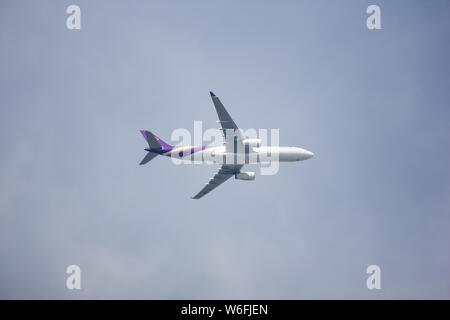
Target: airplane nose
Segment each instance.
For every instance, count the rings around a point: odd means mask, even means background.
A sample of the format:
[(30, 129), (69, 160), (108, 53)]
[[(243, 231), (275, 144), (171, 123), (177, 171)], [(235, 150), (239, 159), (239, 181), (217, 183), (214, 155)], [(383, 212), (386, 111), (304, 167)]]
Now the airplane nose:
[(313, 157), (314, 155), (315, 154), (307, 150), (305, 150), (305, 154), (304, 152), (306, 159), (309, 159)]

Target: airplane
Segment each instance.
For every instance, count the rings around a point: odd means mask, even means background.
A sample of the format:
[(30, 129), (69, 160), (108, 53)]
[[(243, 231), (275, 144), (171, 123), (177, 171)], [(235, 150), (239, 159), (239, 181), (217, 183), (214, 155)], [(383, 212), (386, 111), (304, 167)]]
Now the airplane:
[(244, 180), (251, 181), (255, 179), (255, 172), (242, 172), (241, 170), (245, 164), (252, 164), (271, 161), (287, 162), (308, 160), (313, 157), (313, 153), (305, 149), (296, 147), (276, 146), (261, 146), (261, 139), (251, 139), (244, 137), (241, 131), (237, 126), (217, 96), (211, 91), (209, 92), (216, 110), (223, 135), (224, 141), (223, 146), (173, 146), (168, 144), (158, 137), (149, 131), (145, 130), (140, 131), (150, 147), (143, 149), (148, 152), (139, 165), (144, 165), (157, 156), (161, 155), (182, 160), (196, 160), (221, 164), (220, 168), (208, 182), (192, 199), (199, 199), (208, 193), (213, 190), (233, 176), (238, 180)]

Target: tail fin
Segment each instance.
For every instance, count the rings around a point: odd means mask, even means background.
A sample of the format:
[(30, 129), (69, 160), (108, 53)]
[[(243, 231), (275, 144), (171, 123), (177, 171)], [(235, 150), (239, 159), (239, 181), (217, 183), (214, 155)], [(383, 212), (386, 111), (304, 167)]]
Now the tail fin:
[(169, 151), (173, 149), (173, 146), (166, 143), (161, 139), (155, 135), (150, 132), (145, 130), (141, 130), (140, 132), (144, 137), (149, 145), (150, 149), (157, 149), (165, 151)]
[(158, 155), (169, 151), (173, 149), (173, 146), (170, 145), (166, 143), (162, 140), (150, 132), (145, 130), (140, 130), (141, 134), (143, 135), (147, 142), (149, 146), (149, 148), (144, 150), (148, 151), (147, 155), (146, 155), (140, 163), (140, 165), (146, 164), (147, 163)]

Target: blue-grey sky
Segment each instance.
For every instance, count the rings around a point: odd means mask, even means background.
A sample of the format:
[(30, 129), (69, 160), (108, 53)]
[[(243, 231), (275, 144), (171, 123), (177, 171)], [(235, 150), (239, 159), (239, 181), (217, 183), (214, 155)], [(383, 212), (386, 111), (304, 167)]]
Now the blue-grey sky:
[[(450, 298), (450, 168), (450, 63), (449, 1), (79, 1), (8, 1), (0, 3), (0, 298), (134, 298), (157, 299), (189, 298), (380, 299)], [(209, 165), (175, 165), (167, 158), (158, 157), (146, 166), (139, 166), (146, 144), (138, 130), (147, 128), (168, 141), (174, 128), (193, 129), (193, 120), (202, 120), (205, 128), (218, 126), (208, 91), (213, 89), (241, 128), (280, 128), (280, 144), (303, 147), (316, 153), (314, 158), (304, 162), (282, 164), (276, 176), (257, 176), (255, 182), (229, 181), (198, 201), (189, 198), (200, 190), (216, 168)], [(82, 271), (82, 291), (68, 291), (65, 286), (67, 265), (78, 264)], [(66, 8), (72, 3), (81, 7), (81, 30), (66, 29)], [(367, 5), (380, 5), (382, 30), (366, 29)], [(380, 265), (382, 290), (366, 289), (367, 265)]]

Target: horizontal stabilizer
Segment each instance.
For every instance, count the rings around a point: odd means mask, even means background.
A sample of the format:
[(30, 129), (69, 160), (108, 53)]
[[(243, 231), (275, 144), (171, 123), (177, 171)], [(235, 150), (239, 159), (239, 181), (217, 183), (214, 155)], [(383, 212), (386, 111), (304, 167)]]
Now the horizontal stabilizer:
[(147, 154), (140, 163), (140, 165), (143, 165), (147, 163), (158, 155), (157, 153), (148, 152)]

